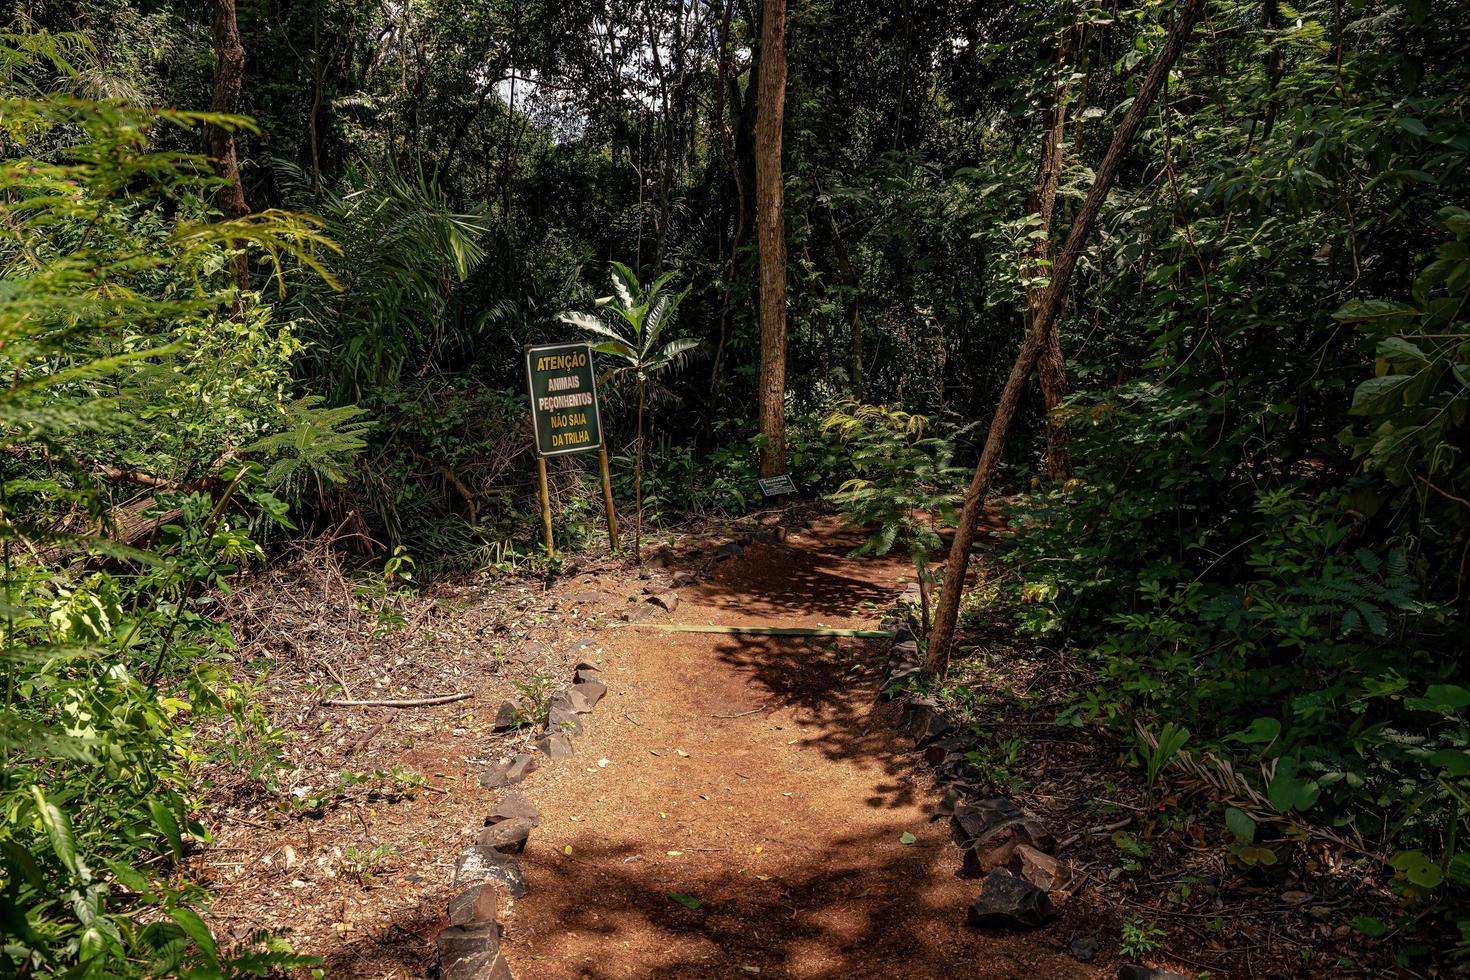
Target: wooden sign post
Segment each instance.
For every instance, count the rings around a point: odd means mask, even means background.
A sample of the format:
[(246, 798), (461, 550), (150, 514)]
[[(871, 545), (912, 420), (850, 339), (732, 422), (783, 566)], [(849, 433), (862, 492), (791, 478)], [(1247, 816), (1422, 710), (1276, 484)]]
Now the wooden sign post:
[(604, 499), (612, 549), (618, 550), (618, 533), (610, 481), (608, 458), (603, 439), (590, 344), (585, 343), (565, 343), (526, 348), (527, 380), (535, 433), (544, 539), (548, 555), (554, 553), (546, 458), (598, 450)]

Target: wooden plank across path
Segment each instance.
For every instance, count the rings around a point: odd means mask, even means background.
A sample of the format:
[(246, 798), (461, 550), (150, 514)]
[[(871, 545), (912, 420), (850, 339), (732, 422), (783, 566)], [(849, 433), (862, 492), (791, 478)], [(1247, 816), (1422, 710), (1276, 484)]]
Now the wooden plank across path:
[(849, 637), (883, 639), (895, 639), (898, 635), (897, 631), (872, 629), (854, 629), (819, 627), (726, 626), (717, 625), (633, 623), (626, 625), (630, 628), (651, 629), (674, 632), (737, 634), (813, 637)]

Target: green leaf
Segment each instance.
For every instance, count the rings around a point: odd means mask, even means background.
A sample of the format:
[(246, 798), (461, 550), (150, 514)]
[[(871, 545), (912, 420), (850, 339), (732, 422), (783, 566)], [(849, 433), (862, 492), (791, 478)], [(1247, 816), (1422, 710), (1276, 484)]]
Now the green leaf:
[(1254, 842), (1256, 833), (1256, 823), (1248, 814), (1236, 807), (1228, 807), (1225, 811), (1225, 820), (1228, 828), (1237, 841), (1249, 844)]
[(1304, 812), (1310, 809), (1316, 802), (1320, 794), (1320, 788), (1317, 782), (1299, 776), (1296, 759), (1290, 757), (1283, 757), (1278, 762), (1275, 775), (1268, 787), (1267, 795), (1273, 806), (1283, 813), (1293, 810)]
[(1390, 865), (1396, 869), (1404, 879), (1417, 886), (1426, 889), (1433, 889), (1443, 881), (1443, 873), (1440, 867), (1422, 851), (1410, 850), (1397, 853), (1390, 860)]
[(182, 859), (184, 855), (182, 839), (179, 826), (174, 815), (160, 800), (150, 800), (148, 805), (155, 825), (167, 840), (174, 855), (177, 859)]
[(1367, 916), (1360, 916), (1352, 919), (1352, 928), (1362, 935), (1367, 938), (1377, 938), (1383, 936), (1388, 930), (1388, 926), (1378, 918)]
[(907, 845), (912, 845), (917, 842), (917, 838), (913, 833), (905, 831), (899, 836), (900, 843)]
[(690, 910), (699, 910), (702, 906), (702, 902), (698, 899), (688, 894), (677, 892), (670, 892), (667, 897), (676, 903)]
[(218, 966), (218, 951), (211, 931), (198, 914), (187, 908), (169, 909), (168, 914), (195, 943), (201, 953), (210, 965)]
[(1255, 719), (1246, 730), (1227, 736), (1227, 740), (1250, 745), (1268, 745), (1272, 743), (1279, 737), (1282, 727), (1278, 719), (1266, 717), (1261, 717)]
[(118, 882), (130, 891), (146, 897), (152, 895), (147, 878), (134, 867), (124, 862), (110, 859), (103, 860)]
[(1432, 765), (1445, 770), (1452, 776), (1459, 776), (1470, 775), (1470, 752), (1460, 750), (1446, 749), (1435, 752), (1431, 755), (1429, 760)]
[(85, 864), (78, 858), (74, 834), (67, 815), (46, 799), (39, 787), (32, 786), (31, 791), (42, 823), (53, 851), (64, 866), (71, 872), (86, 880), (90, 877)]

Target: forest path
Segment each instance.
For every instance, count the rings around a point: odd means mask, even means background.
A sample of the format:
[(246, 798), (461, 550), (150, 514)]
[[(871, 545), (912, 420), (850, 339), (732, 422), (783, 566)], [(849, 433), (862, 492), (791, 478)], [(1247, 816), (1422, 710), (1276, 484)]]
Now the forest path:
[[(1077, 977), (1102, 975), (1055, 950), (1038, 936), (987, 934), (965, 927), (965, 909), (980, 887), (955, 876), (959, 855), (948, 839), (948, 823), (929, 821), (934, 795), (893, 726), (895, 709), (876, 700), (882, 642), (677, 632), (624, 627), (598, 633), (609, 694), (591, 716), (574, 761), (542, 767), (520, 787), (540, 808), (542, 819), (522, 864), (530, 890), (508, 917), (505, 951), (518, 978), (781, 977)], [(681, 604), (659, 623), (870, 628), (912, 571), (903, 561), (846, 558), (860, 538), (832, 517), (781, 544), (759, 544), (714, 568), (713, 579), (680, 589)], [(702, 904), (690, 910), (669, 897), (688, 895)]]

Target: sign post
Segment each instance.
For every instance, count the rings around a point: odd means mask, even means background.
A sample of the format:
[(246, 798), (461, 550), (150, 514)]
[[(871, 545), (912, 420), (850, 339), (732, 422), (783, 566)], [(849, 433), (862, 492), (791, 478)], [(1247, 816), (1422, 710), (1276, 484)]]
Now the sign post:
[(591, 347), (585, 341), (529, 347), (526, 351), (527, 379), (537, 451), (544, 536), (548, 554), (553, 553), (552, 522), (546, 464), (546, 457), (593, 451), (599, 452), (604, 501), (608, 517), (612, 549), (618, 550), (618, 536), (611, 489), (607, 454), (603, 439)]

